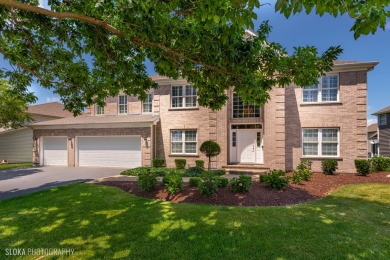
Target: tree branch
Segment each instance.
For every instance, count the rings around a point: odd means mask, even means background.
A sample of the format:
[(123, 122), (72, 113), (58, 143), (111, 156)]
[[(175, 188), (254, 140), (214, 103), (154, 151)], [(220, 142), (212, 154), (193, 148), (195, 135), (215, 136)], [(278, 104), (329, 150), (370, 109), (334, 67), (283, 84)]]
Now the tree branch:
[(98, 19), (80, 14), (67, 12), (56, 12), (27, 4), (21, 3), (17, 1), (11, 0), (0, 0), (0, 5), (25, 11), (32, 12), (43, 15), (59, 19), (73, 19), (85, 22), (92, 24), (97, 25), (122, 37), (134, 43), (145, 47), (149, 46), (153, 46), (170, 53), (178, 57), (189, 61), (194, 64), (203, 66), (216, 71), (226, 74), (236, 76), (240, 76), (242, 75), (232, 73), (214, 66), (202, 63), (202, 62), (192, 59), (178, 52), (158, 43), (148, 41), (144, 41), (138, 38), (133, 37), (129, 37), (124, 33), (106, 22)]

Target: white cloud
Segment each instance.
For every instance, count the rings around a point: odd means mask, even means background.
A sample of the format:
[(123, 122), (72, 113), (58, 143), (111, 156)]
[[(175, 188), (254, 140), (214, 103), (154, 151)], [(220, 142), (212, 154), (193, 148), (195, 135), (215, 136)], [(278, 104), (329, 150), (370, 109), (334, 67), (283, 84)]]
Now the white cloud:
[(377, 123), (377, 119), (375, 118), (368, 118), (367, 121), (367, 125), (371, 125), (372, 124)]
[(61, 103), (60, 97), (52, 96), (54, 97), (47, 97), (46, 100), (47, 103), (52, 102), (60, 102)]

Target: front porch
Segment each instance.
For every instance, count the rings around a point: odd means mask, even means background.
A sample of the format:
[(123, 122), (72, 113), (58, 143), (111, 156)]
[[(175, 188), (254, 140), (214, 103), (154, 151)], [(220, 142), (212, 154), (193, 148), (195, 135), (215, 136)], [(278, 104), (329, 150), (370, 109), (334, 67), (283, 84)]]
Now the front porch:
[(223, 169), (225, 169), (227, 174), (236, 174), (234, 175), (241, 174), (253, 176), (254, 175), (259, 175), (267, 173), (270, 171), (270, 168), (265, 166), (264, 164), (258, 164), (238, 163), (233, 163), (226, 165), (222, 166)]

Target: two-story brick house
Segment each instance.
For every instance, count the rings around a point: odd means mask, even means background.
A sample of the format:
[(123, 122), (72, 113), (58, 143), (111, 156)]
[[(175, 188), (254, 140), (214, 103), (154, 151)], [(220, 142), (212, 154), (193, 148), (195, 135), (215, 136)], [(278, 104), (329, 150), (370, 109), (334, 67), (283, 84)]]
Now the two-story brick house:
[(378, 133), (377, 131), (379, 143), (378, 144), (378, 155), (383, 156), (390, 157), (390, 106), (388, 106), (374, 113), (378, 118)]
[(339, 172), (354, 172), (354, 158), (367, 158), (366, 133), (367, 72), (373, 69), (378, 62), (362, 62), (336, 61), (331, 72), (320, 79), (318, 85), (302, 88), (291, 85), (285, 88), (274, 88), (270, 93), (271, 100), (262, 107), (243, 104), (239, 96), (235, 94), (233, 88), (228, 91), (229, 101), (220, 111), (214, 111), (198, 106), (196, 91), (191, 84), (182, 79), (174, 80), (156, 75), (151, 78), (158, 83), (159, 88), (151, 92), (145, 102), (139, 101), (136, 97), (122, 96), (107, 99), (105, 107), (91, 106), (85, 115), (74, 118), (68, 118), (34, 124), (34, 146), (33, 157), (35, 163), (49, 165), (132, 167), (151, 164), (151, 158), (160, 157), (165, 158), (167, 166), (174, 166), (174, 158), (186, 158), (188, 165), (193, 166), (197, 159), (207, 159), (199, 150), (201, 143), (209, 139), (216, 140), (221, 146), (221, 154), (214, 159), (212, 166), (218, 168), (236, 165), (257, 168), (271, 168), (291, 170), (304, 158), (313, 160), (313, 170), (318, 171), (322, 160), (331, 158), (339, 161)]

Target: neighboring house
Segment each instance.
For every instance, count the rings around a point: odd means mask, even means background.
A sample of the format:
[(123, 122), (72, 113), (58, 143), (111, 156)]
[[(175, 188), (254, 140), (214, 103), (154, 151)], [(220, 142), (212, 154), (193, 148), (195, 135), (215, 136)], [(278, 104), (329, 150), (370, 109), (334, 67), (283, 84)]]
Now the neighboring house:
[(151, 159), (156, 157), (165, 158), (167, 166), (174, 166), (174, 158), (186, 158), (188, 165), (194, 166), (197, 159), (208, 160), (199, 150), (201, 143), (210, 139), (215, 140), (221, 145), (221, 154), (213, 158), (212, 167), (217, 168), (241, 167), (257, 169), (264, 168), (291, 170), (303, 159), (313, 160), (313, 170), (320, 171), (322, 161), (326, 159), (334, 159), (338, 161), (340, 172), (355, 172), (354, 158), (367, 158), (366, 106), (367, 90), (367, 72), (373, 69), (378, 62), (334, 61), (333, 70), (319, 80), (319, 84), (302, 88), (292, 85), (285, 88), (274, 88), (270, 93), (271, 100), (262, 107), (243, 104), (240, 97), (234, 93), (233, 88), (227, 92), (229, 99), (219, 112), (198, 106), (196, 89), (189, 83), (182, 79), (176, 80), (156, 75), (151, 77), (160, 86), (150, 93), (146, 102), (141, 102), (135, 97), (123, 95), (106, 99), (106, 107), (91, 106), (85, 115), (74, 118), (67, 118), (33, 124), (34, 134), (34, 162), (43, 165), (133, 167), (151, 165)]
[(387, 107), (382, 109), (374, 113), (378, 118), (378, 137), (379, 141), (378, 148), (378, 155), (383, 156), (390, 157), (390, 106)]
[[(10, 163), (27, 162), (32, 162), (33, 137), (33, 133), (32, 129), (28, 126), (16, 129), (0, 129), (0, 160), (6, 160)], [(34, 122), (41, 122), (72, 116), (70, 112), (64, 110), (63, 104), (57, 102), (49, 103), (38, 105), (29, 106), (27, 111), (32, 117)]]
[(378, 124), (374, 123), (376, 124), (372, 124), (367, 127), (367, 145), (368, 157), (370, 157), (377, 156), (378, 154)]

